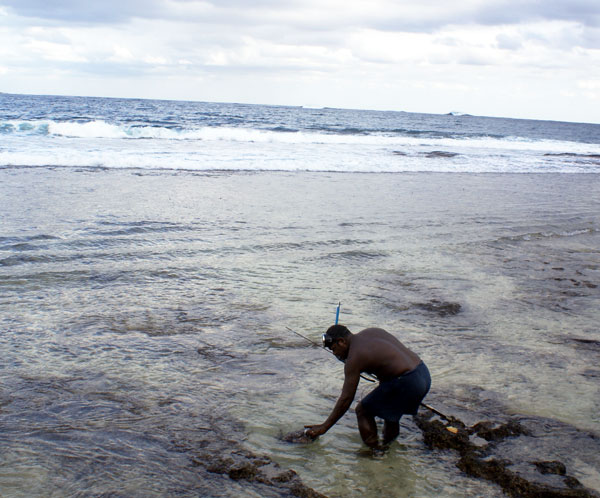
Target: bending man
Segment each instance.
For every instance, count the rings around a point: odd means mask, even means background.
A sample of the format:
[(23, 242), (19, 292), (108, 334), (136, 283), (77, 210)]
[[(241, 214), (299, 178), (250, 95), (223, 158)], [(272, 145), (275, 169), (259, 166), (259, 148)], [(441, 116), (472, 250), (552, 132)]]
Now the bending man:
[(399, 434), (399, 421), (403, 414), (415, 415), (421, 402), (429, 390), (431, 382), (429, 371), (418, 355), (410, 350), (391, 334), (380, 328), (369, 328), (353, 335), (344, 325), (333, 325), (323, 336), (323, 345), (330, 349), (338, 359), (345, 363), (344, 372), (345, 378), (341, 394), (326, 422), (319, 425), (306, 426), (306, 434), (314, 438), (327, 432), (348, 410), (355, 396), (362, 371), (375, 376), (379, 379), (379, 385), (356, 405), (356, 413), (360, 435), (365, 443), (372, 448), (380, 448), (375, 417), (384, 419), (383, 442), (384, 446), (392, 442)]

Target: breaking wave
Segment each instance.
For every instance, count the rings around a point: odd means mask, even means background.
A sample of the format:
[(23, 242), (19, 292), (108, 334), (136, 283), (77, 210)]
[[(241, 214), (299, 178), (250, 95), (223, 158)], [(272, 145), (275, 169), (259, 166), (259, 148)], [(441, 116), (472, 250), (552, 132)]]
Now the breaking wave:
[(36, 135), (60, 138), (105, 139), (149, 139), (182, 141), (220, 141), (262, 143), (336, 144), (379, 145), (421, 145), (434, 144), (442, 146), (480, 147), (484, 148), (541, 151), (547, 157), (581, 157), (597, 159), (600, 155), (600, 148), (585, 144), (552, 140), (535, 140), (523, 137), (477, 134), (453, 134), (404, 129), (376, 130), (353, 128), (336, 129), (331, 127), (313, 129), (309, 131), (302, 131), (293, 128), (277, 127), (266, 129), (245, 127), (211, 126), (186, 128), (174, 126), (153, 126), (134, 124), (116, 124), (101, 120), (83, 122), (42, 120), (40, 121), (7, 121), (0, 123), (0, 134), (17, 136)]
[(407, 172), (497, 173), (600, 173), (600, 145), (597, 140), (598, 125), (542, 122), (454, 115), (450, 116), (389, 112), (327, 109), (309, 109), (254, 105), (32, 96), (9, 96), (0, 117), (0, 167), (64, 167), (160, 169), (203, 171), (267, 171), (364, 172), (388, 173)]

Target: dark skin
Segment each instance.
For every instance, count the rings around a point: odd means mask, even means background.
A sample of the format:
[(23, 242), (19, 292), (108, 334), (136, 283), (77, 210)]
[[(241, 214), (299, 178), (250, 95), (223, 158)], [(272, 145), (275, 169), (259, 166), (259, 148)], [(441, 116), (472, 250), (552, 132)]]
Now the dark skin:
[[(323, 424), (306, 426), (306, 434), (310, 437), (314, 438), (327, 432), (346, 412), (354, 399), (362, 371), (374, 375), (381, 381), (390, 380), (412, 370), (418, 366), (421, 361), (418, 355), (410, 350), (391, 334), (380, 328), (368, 328), (356, 334), (351, 334), (347, 337), (335, 340), (331, 347), (334, 354), (337, 358), (345, 363), (344, 372), (345, 378), (341, 393), (331, 413)], [(367, 413), (359, 402), (355, 409), (360, 435), (365, 444), (373, 448), (379, 448), (379, 442), (375, 418)], [(396, 438), (399, 432), (399, 422), (385, 421), (383, 435), (383, 445), (389, 444)]]

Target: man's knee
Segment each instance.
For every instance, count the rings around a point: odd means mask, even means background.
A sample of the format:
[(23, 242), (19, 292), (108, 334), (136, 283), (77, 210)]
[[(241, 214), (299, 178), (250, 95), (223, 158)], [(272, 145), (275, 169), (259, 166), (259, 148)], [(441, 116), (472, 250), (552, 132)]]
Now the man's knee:
[(364, 418), (368, 418), (369, 416), (366, 409), (364, 407), (361, 401), (356, 405), (355, 409), (355, 413), (358, 419)]
[(357, 416), (360, 416), (362, 413), (364, 409), (362, 405), (362, 402), (358, 402), (356, 406), (355, 407), (355, 412)]

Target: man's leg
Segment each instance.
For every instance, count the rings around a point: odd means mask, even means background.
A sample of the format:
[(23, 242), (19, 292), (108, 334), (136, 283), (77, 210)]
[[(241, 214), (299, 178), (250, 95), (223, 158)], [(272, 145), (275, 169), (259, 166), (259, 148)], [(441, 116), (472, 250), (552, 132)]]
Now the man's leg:
[(355, 411), (357, 418), (359, 430), (363, 442), (372, 448), (377, 448), (379, 445), (376, 422), (374, 417), (368, 414), (359, 401), (356, 407)]
[(396, 439), (399, 434), (399, 422), (386, 421), (384, 422), (383, 437), (383, 444), (388, 445)]

